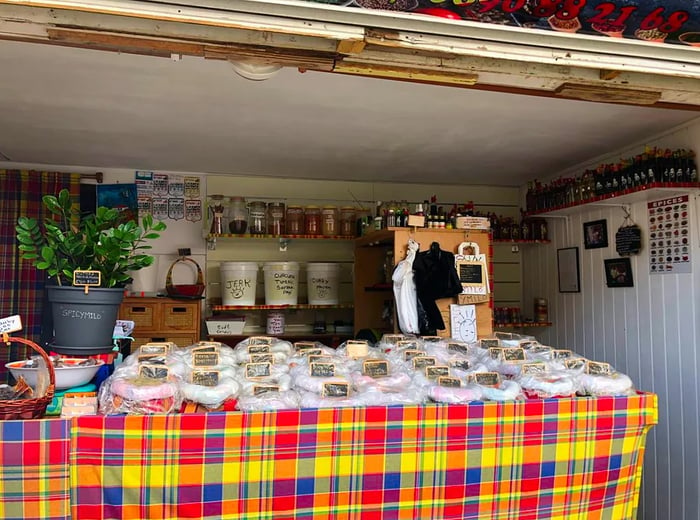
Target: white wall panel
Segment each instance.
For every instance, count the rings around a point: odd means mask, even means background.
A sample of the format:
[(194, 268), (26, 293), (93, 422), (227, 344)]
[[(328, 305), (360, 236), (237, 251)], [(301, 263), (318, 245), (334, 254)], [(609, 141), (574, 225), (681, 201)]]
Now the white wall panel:
[[(523, 250), (523, 286), (525, 302), (538, 295), (548, 298), (553, 326), (542, 335), (542, 340), (557, 346), (571, 348), (590, 358), (611, 363), (619, 370), (630, 375), (640, 389), (657, 393), (659, 397), (659, 425), (652, 429), (648, 438), (639, 518), (651, 520), (695, 520), (700, 518), (699, 483), (700, 479), (699, 392), (698, 374), (700, 369), (697, 350), (700, 313), (697, 299), (700, 289), (700, 246), (698, 238), (696, 201), (691, 206), (693, 274), (649, 274), (646, 202), (632, 204), (632, 218), (643, 230), (643, 249), (640, 255), (631, 258), (634, 278), (634, 288), (607, 288), (605, 280), (603, 259), (618, 257), (614, 244), (614, 236), (623, 219), (623, 212), (616, 206), (586, 206), (566, 219), (549, 219), (553, 244)], [(559, 293), (557, 279), (557, 248), (579, 246), (581, 282), (581, 293)], [(583, 243), (583, 222), (607, 219), (609, 246), (601, 249), (585, 250)], [(664, 193), (652, 198), (664, 198)]]

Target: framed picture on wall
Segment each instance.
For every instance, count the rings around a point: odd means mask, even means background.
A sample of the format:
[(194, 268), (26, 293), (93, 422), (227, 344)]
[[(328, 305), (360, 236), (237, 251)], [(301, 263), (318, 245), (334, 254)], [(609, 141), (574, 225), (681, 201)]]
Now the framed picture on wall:
[(616, 258), (612, 259), (604, 259), (605, 268), (606, 282), (608, 287), (633, 287), (633, 276), (630, 258)]
[(558, 280), (560, 293), (576, 293), (580, 292), (580, 279), (578, 247), (570, 247), (568, 248), (562, 248), (557, 250)]
[(607, 223), (605, 219), (583, 223), (583, 227), (584, 245), (585, 249), (589, 249), (604, 248), (608, 246)]

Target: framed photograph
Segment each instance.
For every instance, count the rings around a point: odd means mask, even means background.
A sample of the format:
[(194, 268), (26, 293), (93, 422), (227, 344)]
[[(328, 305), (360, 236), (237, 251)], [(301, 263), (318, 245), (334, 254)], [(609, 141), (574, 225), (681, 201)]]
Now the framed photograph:
[(605, 266), (606, 282), (608, 287), (633, 287), (633, 275), (630, 258), (616, 258), (614, 259), (605, 259), (604, 262)]
[(607, 222), (604, 219), (602, 220), (587, 222), (583, 224), (584, 243), (585, 249), (589, 249), (604, 248), (608, 246)]
[(559, 293), (576, 293), (580, 292), (580, 279), (578, 247), (570, 247), (568, 248), (562, 248), (557, 250), (557, 261), (558, 271)]

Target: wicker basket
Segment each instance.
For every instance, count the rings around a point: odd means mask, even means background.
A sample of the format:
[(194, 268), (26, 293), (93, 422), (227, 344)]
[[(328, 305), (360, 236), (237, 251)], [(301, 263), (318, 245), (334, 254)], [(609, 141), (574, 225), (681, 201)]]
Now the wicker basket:
[(35, 419), (43, 416), (48, 406), (53, 399), (55, 388), (55, 373), (53, 364), (44, 350), (38, 345), (31, 341), (22, 338), (14, 337), (9, 337), (6, 339), (10, 342), (22, 343), (29, 346), (39, 354), (45, 360), (49, 373), (49, 384), (46, 394), (42, 397), (38, 398), (11, 400), (0, 400), (0, 420), (31, 419)]
[[(203, 273), (198, 263), (192, 259), (187, 257), (179, 258), (171, 265), (166, 277), (166, 290), (168, 295), (173, 298), (188, 299), (200, 299), (204, 291), (205, 287), (203, 279)], [(179, 262), (190, 262), (194, 264), (197, 270), (197, 276), (195, 284), (179, 285), (174, 285), (172, 278), (173, 269)]]

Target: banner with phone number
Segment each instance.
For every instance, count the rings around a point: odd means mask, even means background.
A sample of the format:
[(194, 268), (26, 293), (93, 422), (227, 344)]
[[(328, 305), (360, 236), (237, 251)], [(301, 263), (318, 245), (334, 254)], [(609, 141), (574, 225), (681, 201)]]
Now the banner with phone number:
[(633, 1), (619, 0), (612, 1), (600, 0), (309, 0), (320, 3), (365, 8), (418, 13), (459, 20), (464, 20), (574, 33), (582, 33), (617, 38), (632, 38), (650, 42), (679, 44), (700, 47), (700, 0)]

